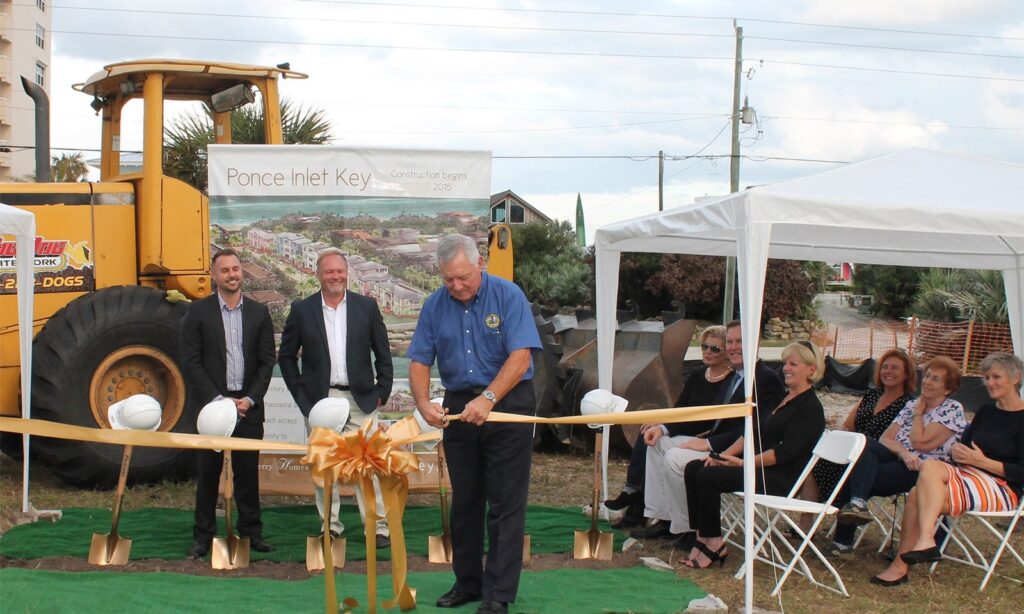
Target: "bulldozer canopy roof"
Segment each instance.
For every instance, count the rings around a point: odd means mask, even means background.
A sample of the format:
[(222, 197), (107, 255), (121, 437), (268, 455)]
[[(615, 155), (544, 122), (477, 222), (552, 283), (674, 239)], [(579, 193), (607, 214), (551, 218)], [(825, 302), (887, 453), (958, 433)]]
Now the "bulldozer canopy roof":
[(142, 77), (149, 73), (160, 72), (167, 76), (164, 89), (164, 99), (202, 99), (238, 83), (246, 83), (265, 78), (288, 78), (305, 79), (309, 75), (283, 68), (198, 60), (152, 59), (144, 59), (122, 62), (108, 65), (93, 75), (84, 83), (73, 85), (74, 89), (101, 98), (121, 92), (122, 83), (133, 83), (140, 95), (142, 88)]

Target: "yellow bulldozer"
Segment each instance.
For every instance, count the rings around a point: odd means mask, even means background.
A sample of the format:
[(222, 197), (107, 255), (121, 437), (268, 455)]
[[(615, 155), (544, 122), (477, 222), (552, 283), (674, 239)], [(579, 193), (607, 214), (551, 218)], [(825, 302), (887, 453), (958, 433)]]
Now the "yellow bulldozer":
[[(282, 144), (278, 78), (307, 78), (285, 65), (267, 67), (215, 62), (156, 59), (113, 63), (74, 88), (93, 99), (88, 103), (102, 116), (101, 181), (84, 183), (51, 183), (38, 169), (49, 167), (48, 136), (37, 137), (37, 183), (0, 183), (0, 202), (33, 212), (37, 226), (34, 254), (14, 254), (12, 238), (0, 237), (0, 415), (19, 415), (19, 352), (14, 257), (35, 259), (35, 307), (33, 316), (32, 417), (90, 427), (108, 427), (107, 410), (110, 404), (133, 394), (146, 393), (158, 399), (164, 408), (160, 431), (194, 432), (195, 421), (179, 362), (178, 322), (187, 307), (174, 297), (199, 298), (212, 291), (208, 270), (210, 245), (207, 197), (195, 188), (163, 173), (164, 104), (172, 100), (203, 102), (212, 112), (216, 144), (231, 143), (231, 110), (259, 99), (263, 111), (265, 144)], [(120, 450), (112, 446), (34, 437), (32, 450), (65, 481), (90, 486), (112, 484), (120, 464)], [(180, 450), (145, 448), (132, 461), (132, 481), (180, 478), (190, 470), (190, 457)], [(122, 174), (120, 154), (123, 108), (141, 99), (143, 148), (141, 172)], [(37, 101), (37, 118), (45, 115), (45, 94), (29, 92)]]

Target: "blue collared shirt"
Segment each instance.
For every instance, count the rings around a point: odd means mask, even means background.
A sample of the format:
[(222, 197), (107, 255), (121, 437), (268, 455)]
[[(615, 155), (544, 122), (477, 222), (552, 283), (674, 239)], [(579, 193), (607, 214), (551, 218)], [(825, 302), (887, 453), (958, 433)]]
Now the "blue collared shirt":
[[(467, 390), (490, 385), (512, 351), (527, 348), (541, 348), (540, 340), (528, 301), (520, 288), (511, 282), (483, 273), (481, 285), (476, 295), (466, 304), (454, 299), (443, 286), (428, 297), (420, 313), (413, 339), (407, 353), (408, 358), (420, 364), (432, 365), (436, 358), (443, 386), (449, 390)], [(529, 380), (533, 376), (533, 360), (521, 380)]]

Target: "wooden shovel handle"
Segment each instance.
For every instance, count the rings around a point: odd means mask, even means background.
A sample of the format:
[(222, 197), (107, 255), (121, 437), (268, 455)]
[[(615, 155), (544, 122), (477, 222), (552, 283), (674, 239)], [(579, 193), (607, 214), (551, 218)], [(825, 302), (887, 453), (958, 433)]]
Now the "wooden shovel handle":
[(224, 450), (223, 455), (223, 471), (225, 482), (224, 490), (225, 504), (225, 515), (227, 538), (233, 538), (232, 513), (233, 485), (232, 459), (231, 450)]
[(117, 535), (117, 531), (124, 493), (126, 488), (126, 484), (133, 446), (125, 446), (117, 485), (112, 513), (112, 520), (111, 535)]

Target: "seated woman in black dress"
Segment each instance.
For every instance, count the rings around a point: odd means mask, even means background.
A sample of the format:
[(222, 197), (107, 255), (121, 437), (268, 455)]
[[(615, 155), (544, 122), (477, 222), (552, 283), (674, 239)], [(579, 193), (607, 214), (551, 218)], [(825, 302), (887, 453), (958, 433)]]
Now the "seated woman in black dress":
[[(813, 384), (820, 380), (824, 372), (822, 356), (808, 341), (789, 344), (783, 351), (783, 378), (788, 393), (771, 413), (766, 415), (760, 427), (760, 449), (751, 461), (755, 464), (757, 492), (780, 495), (788, 493), (811, 457), (814, 447), (825, 429), (824, 410), (813, 389)], [(743, 489), (743, 437), (721, 454), (691, 462), (686, 466), (685, 474), (690, 520), (697, 533), (697, 544), (683, 563), (690, 568), (705, 568), (717, 561), (723, 562), (727, 555), (721, 530), (721, 495)]]
[(1024, 494), (1024, 402), (1020, 395), (1024, 364), (1019, 357), (1004, 352), (989, 354), (981, 363), (985, 386), (994, 403), (983, 405), (963, 434), (961, 441), (952, 447), (952, 463), (930, 459), (923, 463), (916, 485), (908, 497), (902, 521), (900, 554), (885, 571), (870, 580), (874, 585), (893, 586), (908, 582), (908, 565), (938, 561), (941, 555), (932, 531), (940, 515), (960, 516), (967, 511), (1013, 511)]

